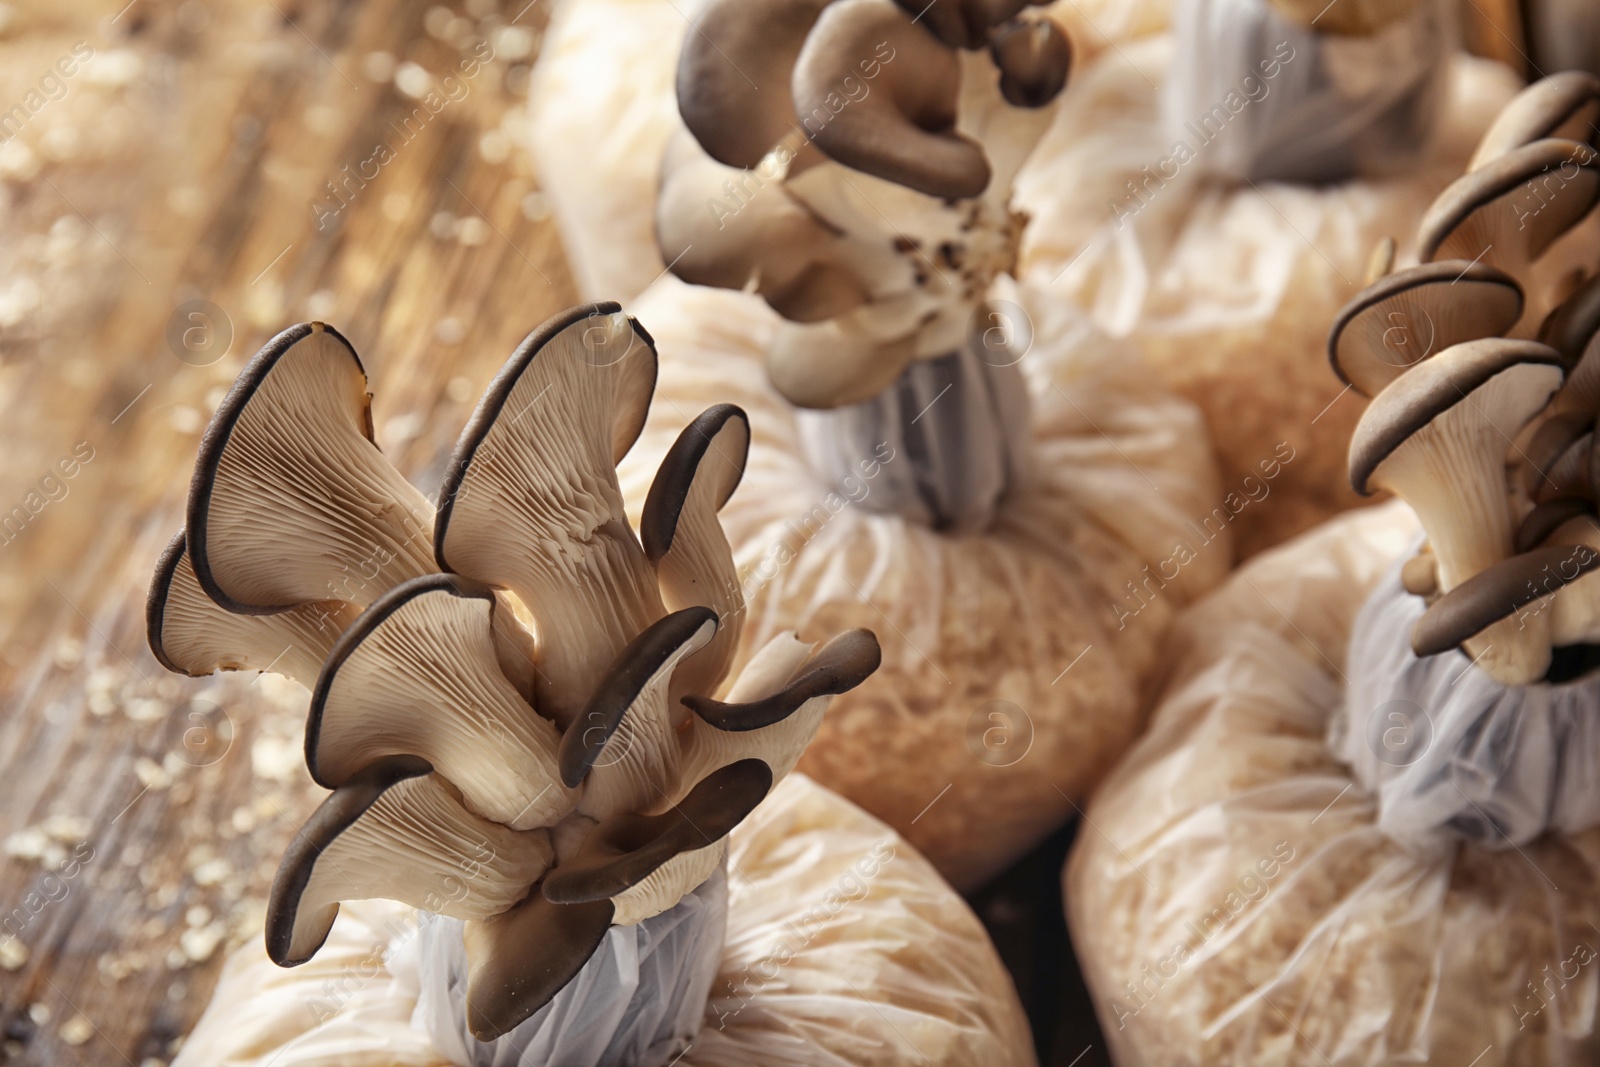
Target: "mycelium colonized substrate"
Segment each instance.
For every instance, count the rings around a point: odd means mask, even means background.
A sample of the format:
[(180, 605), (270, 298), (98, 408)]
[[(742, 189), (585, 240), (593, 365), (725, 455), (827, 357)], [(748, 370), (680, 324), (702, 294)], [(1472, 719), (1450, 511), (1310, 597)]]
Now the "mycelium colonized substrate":
[[(534, 331), (491, 384), (458, 443), (436, 503), (414, 490), (373, 446), (365, 372), (347, 340), (319, 322), (286, 330), (249, 363), (208, 430), (195, 470), (186, 529), (163, 554), (149, 598), (150, 641), (165, 665), (192, 675), (219, 669), (284, 669), (302, 680), (316, 657), (306, 735), (307, 769), (330, 793), (287, 848), (266, 910), (265, 957), (298, 977), (221, 991), (208, 1016), (218, 1030), (187, 1045), (179, 1062), (325, 1063), (330, 1039), (339, 1063), (384, 1062), (401, 1047), (458, 1065), (566, 1062), (666, 1064), (689, 1048), (709, 1018), (734, 907), (725, 872), (728, 838), (794, 766), (832, 697), (862, 683), (880, 660), (876, 638), (859, 629), (816, 644), (784, 632), (730, 673), (745, 610), (718, 515), (743, 477), (750, 427), (738, 407), (713, 405), (662, 452), (634, 533), (614, 466), (638, 441), (655, 387), (656, 351), (649, 334), (613, 304), (575, 308)], [(875, 928), (874, 944), (795, 965), (870, 973), (924, 933), (917, 912), (858, 904), (872, 878), (896, 884), (949, 921), (957, 964), (909, 970), (898, 990), (913, 1017), (919, 1003), (956, 1003), (960, 1010), (914, 1027), (944, 1062), (1032, 1063), (1019, 1006), (975, 920), (904, 843), (888, 837), (865, 872), (854, 855), (836, 857), (836, 877), (851, 876), (852, 925)], [(414, 1019), (351, 1014), (326, 1031), (272, 1015), (275, 989), (316, 998), (319, 953), (342, 942), (339, 913), (349, 905), (404, 915), (375, 897), (417, 909), (422, 922), (390, 921), (383, 956), (415, 953)], [(768, 811), (769, 824), (855, 843), (863, 816), (811, 785)], [(786, 911), (770, 891), (744, 900), (756, 927)], [(407, 996), (402, 977), (366, 974), (380, 1000)], [(768, 1059), (753, 1028), (735, 1055)], [(867, 1062), (909, 1062), (913, 1054), (876, 1047)], [(813, 902), (795, 897), (787, 920), (803, 920)], [(853, 1034), (863, 1023), (845, 1010), (836, 1025)]]

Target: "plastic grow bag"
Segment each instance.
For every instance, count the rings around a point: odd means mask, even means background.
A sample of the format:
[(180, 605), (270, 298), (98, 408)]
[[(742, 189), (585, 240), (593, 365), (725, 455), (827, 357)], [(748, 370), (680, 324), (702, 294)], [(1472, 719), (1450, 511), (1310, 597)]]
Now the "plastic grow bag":
[[(887, 827), (803, 776), (792, 773), (731, 835), (728, 859), (728, 912), (720, 959), (700, 1025), (677, 1060), (615, 1061), (615, 1067), (891, 1067), (915, 1065), (1033, 1067), (1031, 1037), (1012, 984), (976, 917), (930, 866)], [(173, 1067), (445, 1067), (453, 1062), (413, 1020), (421, 990), (415, 912), (390, 901), (346, 903), (317, 958), (296, 969), (279, 969), (266, 958), (259, 935), (230, 954), (211, 1002)]]
[(1600, 932), (1600, 833), (1547, 834), (1519, 849), (1488, 849), (1447, 833), (1402, 843), (1379, 828), (1378, 803), (1330, 748), (1326, 736), (1344, 701), (1347, 643), (1368, 592), (1413, 543), (1418, 527), (1408, 507), (1395, 504), (1351, 513), (1249, 563), (1178, 622), (1166, 653), (1168, 672), (1150, 729), (1097, 795), (1064, 876), (1074, 942), (1114, 1057), (1120, 1065), (1380, 1065), (1423, 1062), (1487, 1067), (1593, 1063), (1600, 1049), (1594, 1033)]
[[(1025, 479), (1001, 504), (996, 522), (982, 533), (954, 537), (864, 505), (898, 461), (892, 446), (859, 457), (855, 477), (838, 490), (818, 480), (800, 454), (796, 413), (767, 384), (762, 356), (778, 317), (753, 295), (688, 286), (668, 276), (627, 309), (649, 325), (661, 356), (657, 393), (645, 431), (619, 472), (625, 498), (641, 500), (651, 457), (667, 447), (694, 413), (719, 400), (746, 408), (755, 431), (743, 483), (722, 511), (747, 604), (740, 661), (777, 632), (824, 633), (864, 625), (879, 634), (884, 663), (868, 684), (835, 700), (799, 767), (903, 832), (958, 887), (978, 886), (1060, 824), (1140, 730), (1139, 685), (1154, 663), (1161, 633), (1177, 608), (1216, 583), (1231, 563), (1230, 530), (1242, 512), (1265, 506), (1274, 484), (1263, 472), (1247, 486), (1218, 486), (1202, 422), (1193, 406), (1155, 389), (1137, 357), (1040, 289), (1008, 290), (1026, 353), (1019, 358), (1032, 412), (1031, 455)], [(1283, 452), (1268, 470), (1278, 474), (1294, 455)]]

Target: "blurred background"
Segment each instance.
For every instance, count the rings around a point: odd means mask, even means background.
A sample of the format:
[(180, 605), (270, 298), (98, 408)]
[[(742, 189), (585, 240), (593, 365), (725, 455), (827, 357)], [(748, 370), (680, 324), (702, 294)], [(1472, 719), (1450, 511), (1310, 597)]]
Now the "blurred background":
[[(159, 669), (144, 643), (143, 597), (154, 560), (178, 525), (198, 437), (242, 364), (279, 328), (313, 317), (336, 323), (367, 361), (381, 447), (427, 493), (437, 487), (445, 457), (481, 389), (527, 330), (578, 298), (521, 138), (528, 83), (555, 0), (300, 2), (293, 0), (41, 0), (0, 4), (0, 709), (0, 1062), (164, 1065), (205, 1004), (228, 945), (258, 935), (267, 889), (287, 837), (318, 801), (301, 764), (304, 693), (272, 676), (182, 680)], [(1071, 831), (1064, 831), (973, 900), (1016, 975), (1046, 1063), (1087, 1066), (1106, 1062), (1062, 923), (1057, 882)], [(1465, 40), (1520, 69), (1571, 41), (1536, 39), (1505, 0), (1465, 0)]]

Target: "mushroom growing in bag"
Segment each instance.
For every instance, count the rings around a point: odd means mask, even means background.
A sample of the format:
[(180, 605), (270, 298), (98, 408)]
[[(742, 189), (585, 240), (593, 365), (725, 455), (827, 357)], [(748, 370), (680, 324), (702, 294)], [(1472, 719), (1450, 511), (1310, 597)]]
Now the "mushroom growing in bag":
[[(286, 330), (247, 364), (203, 441), (189, 500), (188, 527), (163, 556), (151, 594), (150, 643), (165, 664), (191, 674), (222, 668), (283, 670), (311, 684), (305, 755), (312, 778), (332, 791), (283, 856), (266, 917), (267, 955), (284, 967), (307, 963), (329, 937), (342, 902), (386, 897), (465, 924), (453, 934), (466, 965), (462, 1023), (483, 1043), (529, 1041), (552, 1013), (528, 1022), (578, 977), (607, 938), (669, 913), (722, 869), (727, 835), (795, 764), (832, 697), (858, 686), (879, 664), (878, 642), (868, 630), (843, 634), (819, 646), (780, 634), (726, 686), (745, 608), (718, 513), (742, 478), (750, 430), (743, 411), (725, 404), (691, 423), (664, 461), (644, 507), (643, 545), (629, 522), (614, 466), (640, 435), (656, 380), (653, 339), (615, 304), (595, 304), (558, 315), (528, 337), (492, 383), (457, 445), (436, 509), (372, 446), (366, 380), (349, 342), (319, 322)], [(585, 982), (557, 1014), (581, 1013), (618, 997), (637, 997), (635, 1026), (673, 1025), (651, 1014), (657, 990)], [(687, 913), (688, 961), (714, 958), (722, 939), (720, 908), (695, 905)], [(422, 983), (455, 983), (452, 974), (423, 972)]]
[[(1058, 30), (1072, 39), (1072, 68), (1099, 49), (1111, 64), (1127, 42), (1106, 42), (1093, 27), (1162, 27), (1162, 4), (951, 5), (958, 18), (939, 28), (902, 4), (770, 4), (681, 7), (659, 0), (576, 0), (563, 6), (546, 38), (531, 105), (534, 158), (581, 287), (647, 288), (635, 308), (661, 343), (659, 398), (641, 439), (644, 456), (669, 448), (693, 411), (731, 399), (753, 414), (748, 486), (723, 511), (748, 607), (739, 663), (784, 628), (873, 628), (884, 643), (883, 683), (837, 699), (799, 768), (895, 826), (960, 887), (976, 887), (1064, 821), (1139, 728), (1135, 700), (1171, 612), (1225, 573), (1236, 529), (1270, 513), (1308, 453), (1280, 437), (1264, 444), (1232, 481), (1220, 483), (1197, 408), (1166, 393), (1133, 351), (1092, 328), (1062, 297), (1062, 267), (1015, 253), (1040, 238), (1042, 214), (1074, 188), (1069, 179), (1018, 211), (1011, 192), (1040, 162), (1034, 139), (1058, 125), (1076, 90), (1034, 108), (1061, 70)], [(628, 458), (620, 468), (631, 497), (643, 495), (654, 469)], [(887, 131), (882, 159), (863, 154), (863, 128)], [(944, 201), (976, 184), (981, 159), (989, 179), (976, 197)], [(995, 49), (965, 47), (993, 20)], [(902, 80), (917, 121), (896, 117)]]
[[(1102, 837), (1079, 839), (1066, 873), (1069, 920), (1118, 1062), (1279, 1064), (1473, 1061), (1506, 1065), (1585, 1063), (1597, 1054), (1595, 947), (1580, 932), (1595, 925), (1600, 869), (1591, 861), (1600, 819), (1600, 530), (1596, 522), (1589, 347), (1594, 325), (1592, 286), (1581, 284), (1543, 325), (1542, 343), (1496, 336), (1515, 315), (1507, 299), (1496, 314), (1451, 318), (1441, 330), (1456, 343), (1391, 369), (1372, 357), (1374, 334), (1359, 319), (1394, 294), (1364, 294), (1337, 321), (1329, 347), (1347, 377), (1376, 387), (1349, 445), (1350, 479), (1357, 491), (1391, 490), (1405, 501), (1343, 517), (1252, 563), (1174, 628), (1173, 671), (1147, 734), (1088, 812)], [(1544, 138), (1510, 150), (1468, 177), (1493, 173), (1503, 160), (1568, 158), (1574, 142)], [(1519, 162), (1491, 195), (1462, 198), (1456, 186), (1440, 199), (1488, 205), (1527, 186), (1530, 171)], [(1530, 257), (1517, 248), (1499, 263), (1527, 289)], [(1551, 240), (1589, 209), (1574, 211), (1529, 244)], [(1453, 209), (1435, 208), (1422, 223), (1425, 234)], [(1580, 237), (1591, 261), (1600, 242)]]

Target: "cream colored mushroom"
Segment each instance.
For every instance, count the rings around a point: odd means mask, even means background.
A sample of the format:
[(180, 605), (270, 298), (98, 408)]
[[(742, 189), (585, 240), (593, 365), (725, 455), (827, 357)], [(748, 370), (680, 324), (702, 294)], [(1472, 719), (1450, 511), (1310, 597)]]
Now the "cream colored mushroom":
[[(1543, 409), (1562, 381), (1561, 360), (1554, 350), (1534, 342), (1489, 339), (1459, 344), (1410, 368), (1374, 398), (1357, 425), (1350, 446), (1351, 486), (1364, 496), (1383, 488), (1403, 497), (1418, 514), (1438, 562), (1438, 587), (1443, 595), (1510, 556), (1514, 546), (1505, 466), (1512, 439)], [(1505, 684), (1526, 684), (1542, 676), (1549, 663), (1548, 629), (1538, 626), (1521, 627), (1502, 621), (1476, 634), (1466, 646), (1483, 668)]]
[(456, 576), (437, 574), (405, 582), (377, 600), (334, 645), (313, 691), (306, 733), (306, 762), (315, 781), (332, 789), (347, 783), (376, 759), (399, 754), (423, 757), (461, 792), (464, 805), (475, 814), (520, 831), (553, 824), (575, 807), (577, 795), (561, 783), (556, 760), (561, 737), (553, 723), (535, 713), (498, 669), (493, 642), (494, 593), (488, 587)]
[(223, 610), (201, 590), (186, 551), (186, 535), (181, 530), (171, 541), (158, 562), (146, 602), (146, 629), (149, 645), (157, 660), (170, 671), (195, 677), (226, 670), (274, 671), (296, 680), (309, 689), (314, 686), (323, 661), (339, 635), (359, 615), (355, 606), (343, 601), (310, 602), (265, 615), (242, 615)]
[(338, 789), (316, 811), (289, 843), (271, 890), (265, 925), (268, 956), (282, 967), (307, 962), (322, 945), (338, 913), (340, 901), (384, 897), (447, 916), (471, 920), (500, 914), (522, 899), (547, 868), (553, 855), (546, 831), (515, 831), (472, 814), (463, 806), (455, 789), (419, 758), (400, 756), (377, 761)]

